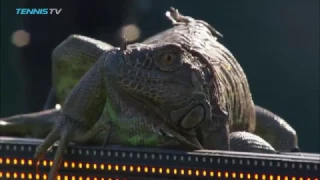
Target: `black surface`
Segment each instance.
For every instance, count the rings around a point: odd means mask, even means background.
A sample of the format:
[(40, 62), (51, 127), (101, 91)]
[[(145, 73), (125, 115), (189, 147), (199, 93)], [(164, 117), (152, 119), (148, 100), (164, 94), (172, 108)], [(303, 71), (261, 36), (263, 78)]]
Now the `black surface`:
[[(203, 150), (188, 152), (150, 148), (134, 148), (114, 146), (103, 147), (87, 147), (70, 145), (64, 156), (64, 161), (60, 169), (60, 175), (68, 174), (69, 178), (73, 175), (76, 176), (87, 176), (101, 178), (103, 176), (112, 176), (120, 178), (137, 179), (141, 179), (137, 176), (148, 176), (153, 179), (158, 178), (165, 178), (169, 177), (176, 178), (206, 179), (210, 177), (210, 172), (214, 172), (214, 177), (220, 176), (220, 179), (232, 179), (232, 173), (239, 177), (241, 173), (245, 177), (249, 174), (253, 180), (255, 175), (260, 179), (265, 175), (266, 177), (273, 176), (280, 176), (282, 179), (295, 177), (297, 180), (299, 177), (316, 179), (320, 175), (318, 173), (320, 154), (300, 153), (266, 154), (258, 153), (231, 152)], [(21, 159), (32, 160), (33, 154), (36, 147), (42, 140), (36, 139), (0, 137), (0, 161), (0, 168), (6, 173), (13, 173), (13, 168), (16, 172), (35, 173), (35, 166), (26, 164), (23, 166), (18, 163), (14, 166), (13, 161), (15, 158), (19, 163)], [(40, 163), (40, 174), (49, 171), (49, 165), (43, 166), (44, 160), (48, 164), (53, 158), (56, 147), (53, 147)], [(191, 170), (192, 175), (186, 175), (188, 170)], [(75, 163), (75, 167), (71, 168), (71, 162)], [(69, 163), (69, 166), (63, 166), (64, 162)], [(84, 168), (87, 163), (90, 168)], [(184, 170), (184, 174), (180, 174), (181, 170)], [(95, 163), (97, 168), (92, 168)], [(99, 168), (102, 163), (104, 168)], [(151, 172), (153, 167), (156, 172)], [(112, 168), (107, 170), (107, 166)], [(128, 169), (132, 167), (132, 172)], [(144, 172), (146, 167), (148, 171)], [(159, 172), (161, 168), (163, 173)], [(121, 169), (126, 166), (125, 170)], [(166, 172), (169, 168), (169, 173)], [(7, 162), (9, 158), (10, 163)], [(32, 164), (36, 163), (32, 161)], [(81, 169), (79, 163), (82, 167)]]

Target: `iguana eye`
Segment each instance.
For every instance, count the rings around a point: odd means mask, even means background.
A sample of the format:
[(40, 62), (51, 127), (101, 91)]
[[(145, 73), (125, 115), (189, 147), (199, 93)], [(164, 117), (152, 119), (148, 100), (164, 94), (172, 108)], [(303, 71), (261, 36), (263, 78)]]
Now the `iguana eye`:
[(176, 59), (177, 59), (175, 55), (171, 54), (166, 54), (162, 57), (162, 61), (163, 65), (169, 65), (173, 64)]
[(167, 71), (172, 71), (182, 65), (183, 53), (182, 48), (177, 45), (171, 44), (161, 47), (157, 47), (154, 51), (152, 57), (154, 60), (155, 64), (160, 70)]

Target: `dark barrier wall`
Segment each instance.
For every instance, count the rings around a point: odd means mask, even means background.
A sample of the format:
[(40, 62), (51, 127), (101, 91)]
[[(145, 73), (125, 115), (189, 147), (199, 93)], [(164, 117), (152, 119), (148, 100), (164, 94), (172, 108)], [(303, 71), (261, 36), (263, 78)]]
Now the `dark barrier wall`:
[[(268, 1), (199, 1), (163, 0), (159, 1), (137, 0), (137, 7), (135, 20), (141, 29), (141, 39), (142, 39), (171, 26), (164, 16), (165, 11), (170, 5), (178, 8), (181, 12), (194, 17), (205, 20), (211, 24), (222, 33), (225, 37), (222, 41), (233, 53), (237, 58), (247, 74), (253, 94), (254, 101), (258, 104), (267, 108), (278, 114), (289, 122), (298, 131), (300, 148), (304, 151), (320, 152), (319, 141), (319, 42), (319, 0)], [(17, 26), (18, 20), (14, 12), (16, 7), (12, 4), (4, 4), (1, 0), (1, 25), (1, 117), (27, 111), (27, 104), (23, 99), (21, 88), (23, 88), (24, 82), (19, 69), (19, 61), (16, 54), (17, 48), (10, 44), (10, 36)]]

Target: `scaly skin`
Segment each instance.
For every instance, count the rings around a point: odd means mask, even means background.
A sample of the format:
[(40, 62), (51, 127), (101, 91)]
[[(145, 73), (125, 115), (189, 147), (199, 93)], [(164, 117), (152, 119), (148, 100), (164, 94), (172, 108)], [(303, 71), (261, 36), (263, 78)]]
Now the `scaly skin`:
[(52, 54), (52, 76), (53, 88), (55, 89), (57, 98), (60, 102), (64, 102), (67, 96), (75, 85), (78, 83), (81, 78), (105, 51), (107, 51), (113, 48), (112, 46), (106, 43), (90, 38), (84, 36), (76, 35), (71, 35), (68, 39), (64, 41), (55, 48)]
[[(49, 175), (49, 179), (53, 179), (57, 172), (64, 148), (70, 140), (82, 143), (98, 138), (98, 142), (102, 142), (105, 137), (109, 137), (108, 143), (126, 144), (123, 137), (119, 139), (122, 130), (131, 129), (130, 136), (140, 135), (136, 145), (146, 145), (148, 135), (160, 133), (164, 135), (155, 136), (156, 142), (162, 142), (161, 147), (180, 147), (184, 149), (217, 149), (270, 152), (274, 152), (273, 148), (266, 142), (255, 135), (244, 132), (237, 132), (229, 134), (229, 131), (254, 131), (256, 119), (255, 112), (262, 115), (265, 120), (261, 122), (261, 128), (266, 121), (278, 121), (277, 116), (268, 114), (253, 105), (247, 80), (240, 66), (230, 52), (217, 41), (213, 33), (216, 33), (207, 23), (182, 16), (172, 8), (170, 16), (174, 21), (175, 27), (146, 40), (145, 45), (141, 44), (130, 45), (127, 49), (113, 49), (97, 50), (94, 56), (84, 61), (89, 63), (90, 70), (85, 74), (67, 97), (53, 129), (36, 151), (35, 158), (40, 159), (46, 151), (56, 140), (61, 139)], [(72, 55), (73, 50), (63, 46), (70, 46), (66, 43), (55, 49), (54, 54), (62, 55), (59, 49), (71, 51), (71, 58), (79, 55)], [(58, 91), (61, 100), (66, 96), (67, 92)], [(81, 73), (86, 72), (85, 67), (73, 78), (82, 77)], [(86, 54), (85, 45), (80, 43), (84, 50), (76, 53)], [(290, 131), (289, 136), (296, 138), (295, 132)], [(104, 51), (103, 55), (95, 62), (94, 60)], [(287, 148), (294, 147), (298, 144), (290, 144)], [(285, 126), (280, 131), (287, 131)], [(74, 66), (76, 70), (80, 66)], [(94, 64), (91, 68), (90, 63)]]
[[(60, 110), (54, 109), (39, 112), (13, 116), (1, 119), (0, 122), (1, 129), (0, 136), (28, 137), (37, 138), (45, 138), (50, 133), (55, 121), (58, 117)], [(102, 116), (96, 126), (92, 127), (91, 132), (95, 134), (90, 138), (75, 142), (78, 144), (93, 145), (103, 145), (105, 139), (104, 138), (108, 136), (109, 130), (111, 130), (113, 135), (109, 139), (108, 143), (128, 145), (136, 146), (137, 145), (142, 145), (141, 139), (145, 139), (145, 146), (158, 146), (164, 138), (160, 138), (161, 136), (157, 139), (158, 135), (151, 132), (149, 138), (143, 138), (142, 135), (137, 134), (131, 137), (127, 133), (129, 129), (122, 126), (120, 130), (115, 128), (111, 129), (106, 129), (100, 127), (100, 123), (105, 122), (104, 116)], [(248, 132), (240, 131), (230, 133), (230, 149), (235, 151), (252, 152), (276, 153), (275, 146), (277, 150), (285, 151), (290, 150), (288, 147), (292, 147), (292, 143), (288, 139), (280, 138), (281, 139), (286, 140), (287, 144), (283, 145), (280, 143), (279, 138), (274, 138), (267, 142), (263, 139), (256, 135)], [(271, 134), (275, 137), (280, 134), (291, 132), (287, 130), (282, 130), (275, 124), (280, 124), (278, 116), (269, 116), (267, 121), (272, 123), (274, 126), (269, 129), (267, 134)], [(171, 143), (176, 143), (175, 146), (179, 146), (179, 142), (168, 142)], [(280, 144), (279, 148), (272, 144)], [(288, 125), (287, 127), (280, 127), (283, 128), (292, 128)], [(291, 137), (291, 135), (285, 135), (285, 137)], [(271, 142), (272, 147), (268, 142)], [(258, 115), (261, 112), (257, 112)]]

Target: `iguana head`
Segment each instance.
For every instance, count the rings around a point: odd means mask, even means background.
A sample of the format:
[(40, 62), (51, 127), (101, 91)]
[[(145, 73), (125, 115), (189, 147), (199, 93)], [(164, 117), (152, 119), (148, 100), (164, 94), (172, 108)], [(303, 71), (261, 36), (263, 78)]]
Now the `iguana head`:
[[(211, 118), (211, 109), (208, 97), (208, 90), (206, 80), (206, 75), (201, 69), (201, 65), (196, 57), (193, 56), (178, 44), (172, 43), (167, 43), (163, 44), (150, 44), (146, 45), (140, 44), (134, 44), (122, 49), (110, 52), (105, 61), (106, 74), (108, 83), (121, 96), (131, 97), (130, 99), (136, 102), (131, 104), (138, 110), (142, 109), (154, 112), (165, 121), (172, 124), (173, 126), (187, 130), (195, 127), (205, 120)], [(136, 104), (142, 104), (141, 106)]]

